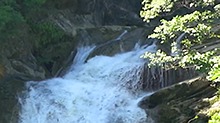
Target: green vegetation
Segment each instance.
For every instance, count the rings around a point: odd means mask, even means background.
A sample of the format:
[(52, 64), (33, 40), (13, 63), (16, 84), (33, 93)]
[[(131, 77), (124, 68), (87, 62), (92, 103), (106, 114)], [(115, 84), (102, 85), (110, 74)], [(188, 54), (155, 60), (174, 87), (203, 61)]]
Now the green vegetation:
[[(46, 66), (49, 71), (52, 71), (52, 66), (56, 61), (51, 59), (57, 59), (59, 58), (63, 60), (61, 56), (57, 57), (59, 53), (61, 54), (65, 52), (63, 47), (67, 47), (69, 38), (62, 29), (61, 29), (52, 21), (51, 16), (52, 12), (58, 10), (53, 6), (63, 1), (56, 1), (56, 2), (49, 0), (0, 0), (0, 47), (6, 47), (14, 43), (14, 48), (19, 51), (18, 54), (24, 52), (21, 47), (29, 46), (26, 51), (30, 51), (36, 59), (38, 64), (44, 67)], [(14, 53), (12, 53), (13, 56), (16, 55), (17, 51)], [(56, 53), (51, 50), (56, 49)], [(68, 48), (65, 49), (69, 50)], [(17, 44), (18, 48), (16, 46)]]
[(64, 36), (64, 32), (59, 28), (52, 23), (50, 22), (44, 22), (34, 25), (33, 32), (36, 33), (37, 37), (40, 37), (36, 43), (38, 43), (35, 45), (39, 48), (44, 48), (49, 45), (55, 43), (59, 42), (63, 37)]
[[(151, 53), (147, 52), (141, 57), (144, 58), (149, 59), (149, 67), (153, 66), (157, 66), (162, 67), (165, 69), (181, 67), (193, 67), (200, 72), (206, 75), (208, 80), (218, 83), (220, 82), (220, 64), (219, 47), (213, 48), (209, 48), (208, 44), (209, 44), (220, 39), (220, 29), (216, 30), (214, 29), (220, 22), (220, 5), (217, 1), (213, 0), (143, 0), (143, 6), (142, 10), (140, 14), (144, 21), (148, 23), (155, 19), (160, 19), (160, 25), (155, 28), (153, 33), (148, 37), (151, 38), (158, 39), (160, 46), (159, 50), (155, 53)], [(220, 123), (220, 112), (218, 111), (210, 115), (211, 117), (209, 123)], [(174, 14), (178, 9), (184, 9), (182, 8), (189, 10), (185, 13), (182, 13), (178, 15)], [(162, 47), (169, 47), (165, 48)]]
[[(220, 121), (220, 112), (219, 107), (217, 107), (213, 108), (210, 112), (209, 110), (209, 116), (211, 116), (209, 122), (207, 123), (219, 123)], [(214, 103), (215, 103), (220, 100), (219, 98), (219, 94), (217, 98), (216, 98)]]
[(174, 11), (178, 9), (183, 7), (192, 9), (201, 8), (205, 8), (211, 6), (213, 6), (215, 4), (215, 0), (143, 0), (142, 2), (143, 6), (141, 12), (140, 10), (140, 15), (143, 19), (144, 21), (149, 22), (153, 19), (157, 17), (161, 17), (172, 14)]
[[(21, 1), (11, 0), (1, 0), (0, 3), (0, 33), (3, 35), (0, 35), (0, 40), (5, 42), (9, 41), (13, 37), (18, 37), (21, 35), (29, 35), (30, 39), (30, 41), (34, 43), (34, 45), (35, 43), (37, 48), (41, 48), (54, 42), (58, 42), (64, 35), (64, 33), (62, 30), (58, 29), (58, 27), (50, 21), (45, 19), (48, 15), (48, 10), (45, 9), (46, 4), (47, 0), (25, 0)], [(26, 32), (23, 30), (27, 30)]]
[(1, 34), (0, 39), (11, 38), (9, 37), (16, 36), (19, 32), (19, 28), (23, 23), (24, 25), (25, 21), (23, 17), (18, 11), (14, 10), (11, 6), (6, 5), (4, 6), (0, 6), (0, 32), (2, 35)]
[(218, 112), (214, 113), (211, 117), (211, 120), (209, 120), (209, 123), (219, 123), (220, 121), (220, 112)]
[[(151, 38), (155, 38), (159, 40), (161, 45), (171, 46), (170, 47), (169, 51), (159, 50), (158, 49), (157, 53), (146, 53), (141, 57), (145, 58), (149, 58), (150, 60), (149, 66), (155, 65), (165, 67), (163, 68), (178, 67), (185, 67), (194, 66), (199, 71), (203, 73), (207, 73), (208, 75), (207, 79), (215, 81), (219, 81), (219, 68), (220, 70), (219, 60), (220, 58), (218, 54), (219, 49), (212, 49), (209, 51), (202, 51), (195, 47), (197, 46), (208, 43), (208, 40), (212, 40), (220, 38), (220, 34), (219, 34), (212, 30), (213, 27), (220, 17), (219, 12), (219, 5), (214, 5), (214, 1), (210, 1), (201, 5), (199, 1), (188, 1), (195, 7), (200, 7), (204, 9), (200, 9), (196, 10), (191, 13), (180, 16), (180, 15), (175, 16), (170, 20), (161, 19), (161, 24), (154, 29), (154, 33), (148, 36)], [(172, 11), (173, 7), (181, 2), (181, 0), (172, 2), (168, 0), (163, 0), (165, 1), (159, 3), (164, 5), (153, 6), (159, 1), (153, 0), (149, 2), (144, 1), (145, 6), (142, 12), (142, 17), (144, 17), (144, 19), (149, 21), (149, 15), (145, 15), (151, 10), (155, 10), (157, 17), (159, 13), (163, 13), (164, 7), (165, 7), (166, 12)], [(209, 10), (203, 8), (207, 6), (210, 8), (210, 5), (213, 9)], [(150, 8), (146, 9), (146, 7), (147, 6)], [(151, 5), (151, 7), (148, 6)]]

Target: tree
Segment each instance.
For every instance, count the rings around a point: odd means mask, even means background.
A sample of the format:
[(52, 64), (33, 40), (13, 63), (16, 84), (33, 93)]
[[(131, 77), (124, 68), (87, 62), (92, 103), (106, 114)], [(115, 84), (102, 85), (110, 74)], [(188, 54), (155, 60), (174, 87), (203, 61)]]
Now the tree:
[(1, 39), (4, 38), (14, 35), (15, 35), (19, 32), (19, 28), (18, 27), (24, 23), (25, 23), (25, 21), (23, 17), (18, 11), (14, 10), (11, 6), (6, 5), (4, 6), (0, 6), (0, 33), (4, 35), (1, 35), (0, 37)]
[[(208, 80), (219, 83), (220, 81), (220, 64), (219, 47), (214, 48), (205, 48), (211, 43), (220, 43), (220, 28), (214, 28), (220, 24), (220, 1), (218, 0), (143, 0), (143, 9), (140, 14), (144, 21), (148, 23), (154, 19), (157, 18), (161, 19), (160, 25), (155, 28), (152, 34), (147, 37), (151, 38), (155, 38), (159, 40), (160, 45), (164, 45), (169, 46), (169, 50), (160, 49), (155, 53), (146, 53), (141, 57), (149, 59), (149, 66), (157, 66), (162, 67), (165, 69), (172, 67), (185, 67), (194, 66), (196, 70), (206, 74)], [(212, 116), (208, 123), (218, 123), (220, 118), (220, 111), (217, 111), (209, 116)], [(173, 14), (180, 9), (184, 8), (188, 10), (184, 13), (178, 14)], [(169, 16), (166, 20), (166, 16)]]
[[(201, 50), (201, 46), (205, 47), (210, 40), (214, 41), (220, 38), (219, 29), (218, 31), (214, 30), (214, 26), (215, 26), (219, 23), (220, 15), (220, 4), (218, 4), (218, 1), (212, 0), (143, 0), (143, 6), (142, 10), (140, 14), (144, 21), (148, 23), (157, 18), (161, 19), (160, 25), (155, 28), (153, 33), (147, 37), (152, 38), (159, 39), (159, 42), (162, 46), (166, 44), (170, 46), (169, 50), (163, 50), (163, 48), (157, 51), (157, 53), (146, 53), (141, 57), (150, 59), (149, 66), (160, 66), (165, 68), (176, 67), (182, 67), (195, 66), (196, 70), (208, 74), (207, 78), (212, 81), (219, 82), (220, 80), (220, 62), (219, 49), (212, 49), (207, 51), (205, 50)], [(186, 8), (188, 11), (179, 15), (174, 13), (180, 9)], [(169, 15), (168, 19), (163, 19), (167, 17)]]

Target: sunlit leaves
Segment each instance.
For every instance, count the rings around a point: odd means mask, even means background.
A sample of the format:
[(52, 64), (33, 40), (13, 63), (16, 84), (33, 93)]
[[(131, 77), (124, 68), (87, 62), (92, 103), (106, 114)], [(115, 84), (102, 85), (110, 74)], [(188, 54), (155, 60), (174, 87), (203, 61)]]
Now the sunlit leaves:
[(210, 61), (211, 61), (213, 65), (211, 69), (208, 74), (210, 76), (207, 77), (208, 79), (216, 82), (220, 82), (220, 56), (216, 56), (210, 59)]
[(175, 57), (167, 55), (167, 54), (160, 50), (159, 49), (156, 53), (146, 52), (143, 56), (142, 54), (141, 58), (149, 59), (149, 61), (148, 66), (150, 67), (154, 66), (158, 66), (162, 67), (166, 69), (167, 67), (167, 69), (170, 68), (175, 67), (173, 63), (181, 58), (176, 56), (177, 57)]
[(220, 4), (218, 4), (214, 7), (215, 11), (220, 12)]
[[(184, 38), (186, 39), (190, 37), (192, 42), (200, 43), (204, 40), (208, 38), (214, 37), (214, 35), (211, 31), (211, 26), (210, 24), (212, 19), (217, 18), (215, 13), (213, 13), (209, 11), (201, 12), (196, 11), (190, 14), (187, 14), (183, 16), (177, 16), (173, 18), (173, 19), (169, 21), (165, 20), (161, 20), (161, 25), (155, 28), (154, 33), (149, 36), (149, 38), (156, 38), (161, 40), (161, 43), (168, 42), (176, 41), (176, 39), (183, 33), (185, 33), (189, 36)], [(194, 43), (189, 43), (185, 41), (187, 43), (185, 46), (189, 46), (193, 44)], [(184, 42), (182, 42), (183, 44), (184, 45)]]
[[(161, 24), (155, 28), (153, 33), (147, 37), (152, 38), (160, 39), (159, 40), (161, 44), (166, 44), (170, 45), (170, 52), (164, 52), (159, 50), (155, 53), (146, 53), (141, 57), (149, 59), (149, 66), (160, 66), (165, 68), (174, 67), (181, 67), (194, 66), (196, 70), (200, 71), (200, 72), (208, 74), (208, 79), (214, 81), (220, 81), (220, 62), (219, 57), (217, 54), (216, 56), (217, 50), (210, 51), (203, 53), (204, 52), (199, 52), (195, 49), (192, 49), (192, 47), (196, 46), (208, 41), (210, 39), (219, 37), (219, 35), (212, 31), (212, 27), (214, 22), (220, 18), (220, 14), (219, 13), (220, 9), (220, 5), (217, 5), (212, 9), (216, 11), (195, 11), (191, 13), (180, 16), (176, 16), (169, 20), (161, 20)], [(159, 15), (163, 11), (158, 11), (162, 4), (165, 4), (165, 0), (159, 4), (154, 8), (150, 4), (157, 2), (155, 1), (146, 0), (142, 3), (145, 4), (144, 12), (148, 12), (148, 9), (150, 14), (155, 16)], [(207, 6), (214, 5), (214, 0), (199, 0), (193, 1), (189, 0), (189, 5), (196, 7), (200, 6), (202, 7)], [(180, 1), (179, 0), (175, 1), (166, 1), (167, 3), (172, 2), (174, 3)], [(144, 16), (146, 20), (151, 18), (149, 15), (148, 17)], [(171, 6), (167, 11), (172, 8)]]
[(142, 5), (143, 3), (142, 11), (140, 11), (140, 16), (145, 19), (142, 19), (147, 22), (151, 21), (149, 20), (152, 19), (158, 16), (160, 13), (165, 12), (170, 12), (172, 7), (173, 7), (173, 1), (171, 0), (143, 0)]
[(215, 113), (211, 116), (211, 120), (208, 121), (208, 123), (219, 123), (220, 121), (220, 111), (219, 111)]
[(170, 12), (172, 12), (172, 9), (176, 9), (174, 8), (178, 6), (180, 7), (183, 6), (189, 8), (195, 7), (193, 8), (199, 7), (203, 7), (201, 8), (208, 6), (214, 5), (215, 1), (215, 0), (182, 0), (143, 0), (142, 4), (143, 6), (141, 12), (140, 10), (140, 15), (143, 19), (146, 22), (150, 22), (150, 20), (162, 15), (162, 14)]

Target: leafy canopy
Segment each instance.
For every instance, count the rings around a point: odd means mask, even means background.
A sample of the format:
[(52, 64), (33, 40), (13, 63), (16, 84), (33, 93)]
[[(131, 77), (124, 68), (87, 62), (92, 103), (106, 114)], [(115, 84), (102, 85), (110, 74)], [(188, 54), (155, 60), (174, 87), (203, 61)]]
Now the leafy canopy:
[(160, 66), (165, 68), (178, 67), (185, 67), (194, 66), (200, 72), (208, 74), (208, 79), (216, 82), (220, 82), (220, 58), (218, 49), (211, 49), (205, 50), (206, 44), (201, 49), (200, 45), (210, 43), (209, 40), (215, 40), (220, 38), (218, 31), (213, 30), (216, 24), (219, 23), (220, 15), (219, 16), (220, 9), (220, 5), (215, 3), (217, 2), (214, 0), (145, 0), (141, 3), (143, 4), (143, 9), (140, 14), (144, 21), (149, 22), (153, 19), (157, 17), (162, 17), (167, 14), (172, 13), (177, 9), (183, 7), (188, 7), (192, 12), (182, 15), (177, 15), (168, 20), (161, 18), (160, 25), (155, 28), (153, 33), (147, 37), (154, 38), (159, 40), (161, 45), (170, 45), (169, 51), (159, 50), (155, 53), (145, 53), (142, 57), (150, 60), (149, 66)]
[(143, 0), (142, 2), (143, 6), (141, 12), (140, 10), (140, 15), (143, 19), (144, 21), (149, 22), (150, 22), (150, 20), (155, 18), (159, 16), (163, 16), (167, 14), (167, 13), (171, 13), (177, 9), (182, 7), (194, 9), (195, 8), (204, 8), (208, 6), (214, 5), (215, 4), (215, 0)]

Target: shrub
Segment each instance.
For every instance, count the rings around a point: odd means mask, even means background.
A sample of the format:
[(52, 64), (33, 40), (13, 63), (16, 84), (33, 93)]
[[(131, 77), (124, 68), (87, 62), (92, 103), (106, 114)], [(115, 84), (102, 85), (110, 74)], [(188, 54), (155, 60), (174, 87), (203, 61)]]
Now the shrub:
[(11, 35), (15, 35), (19, 32), (19, 28), (18, 28), (21, 24), (25, 23), (25, 19), (23, 17), (19, 12), (14, 10), (12, 7), (8, 6), (0, 6), (0, 31), (2, 35), (0, 36), (1, 40), (2, 38), (6, 38)]
[(38, 24), (37, 24), (33, 26), (33, 31), (37, 36), (38, 37), (37, 46), (38, 48), (42, 48), (47, 46), (51, 44), (59, 42), (63, 37), (64, 36), (64, 32), (59, 28), (51, 22), (43, 22)]
[[(190, 1), (192, 0), (186, 0), (192, 5), (184, 4), (187, 6), (191, 6), (195, 8), (203, 8), (208, 6), (211, 10), (206, 10), (202, 9), (199, 11), (194, 11), (190, 13), (180, 16), (180, 15), (175, 16), (170, 20), (161, 19), (161, 24), (155, 28), (153, 33), (147, 37), (151, 38), (155, 38), (159, 40), (162, 45), (166, 44), (170, 45), (170, 52), (165, 52), (161, 50), (158, 50), (157, 53), (146, 53), (141, 57), (150, 59), (149, 66), (155, 65), (160, 66), (165, 68), (176, 67), (181, 67), (194, 66), (200, 72), (208, 74), (208, 79), (216, 82), (220, 80), (220, 71), (219, 73), (220, 67), (219, 62), (220, 57), (218, 53), (219, 52), (218, 48), (212, 51), (204, 52), (200, 51), (193, 47), (195, 47), (211, 39), (220, 38), (220, 35), (212, 31), (212, 29), (216, 20), (219, 20), (220, 17), (219, 12), (219, 5), (214, 5), (214, 0), (209, 1), (205, 2), (205, 4), (203, 0)], [(154, 18), (168, 12), (171, 12), (174, 6), (176, 6), (182, 0), (173, 0), (175, 1), (165, 0), (144, 0), (143, 2), (144, 6), (143, 10), (141, 14), (145, 21), (150, 21), (150, 19)], [(156, 16), (150, 16), (145, 14), (150, 11), (154, 12)], [(159, 3), (159, 1), (164, 1)]]

